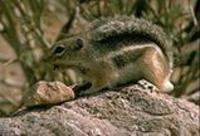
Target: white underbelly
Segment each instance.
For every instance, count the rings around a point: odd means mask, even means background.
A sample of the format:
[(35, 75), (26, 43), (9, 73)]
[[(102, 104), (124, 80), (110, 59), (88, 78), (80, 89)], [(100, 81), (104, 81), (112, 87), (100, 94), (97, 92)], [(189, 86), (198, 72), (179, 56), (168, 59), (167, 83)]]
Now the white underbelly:
[(140, 69), (139, 65), (131, 63), (121, 69), (119, 71), (119, 77), (117, 82), (120, 84), (123, 84), (131, 82), (135, 82), (141, 79), (142, 78), (141, 67)]

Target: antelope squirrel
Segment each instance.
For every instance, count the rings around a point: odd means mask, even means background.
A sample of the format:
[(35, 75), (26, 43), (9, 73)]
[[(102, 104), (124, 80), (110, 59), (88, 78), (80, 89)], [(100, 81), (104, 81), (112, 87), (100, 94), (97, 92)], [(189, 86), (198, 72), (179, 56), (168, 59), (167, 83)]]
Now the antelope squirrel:
[(172, 55), (170, 49), (170, 41), (161, 28), (143, 19), (139, 19), (132, 16), (131, 17), (125, 16), (119, 16), (117, 17), (104, 18), (93, 21), (87, 31), (82, 34), (58, 42), (53, 46), (51, 58), (53, 64), (59, 66), (67, 68), (71, 68), (80, 73), (83, 79), (91, 83), (91, 87), (83, 93), (86, 94), (92, 93), (103, 89), (104, 88), (112, 88), (118, 85), (124, 84), (137, 81), (141, 79), (144, 79), (156, 86), (160, 90), (165, 91), (169, 91), (173, 89), (173, 85), (170, 81), (170, 77), (172, 72)]

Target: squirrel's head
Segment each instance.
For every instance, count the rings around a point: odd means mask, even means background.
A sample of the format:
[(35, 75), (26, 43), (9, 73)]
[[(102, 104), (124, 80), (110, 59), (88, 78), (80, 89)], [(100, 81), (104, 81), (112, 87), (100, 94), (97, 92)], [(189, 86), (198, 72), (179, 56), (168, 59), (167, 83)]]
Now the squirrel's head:
[(51, 51), (51, 60), (54, 65), (66, 67), (67, 66), (76, 64), (79, 61), (81, 61), (81, 57), (84, 56), (85, 49), (85, 42), (83, 38), (79, 38), (79, 37), (77, 38), (71, 38), (60, 41), (54, 44), (53, 47)]

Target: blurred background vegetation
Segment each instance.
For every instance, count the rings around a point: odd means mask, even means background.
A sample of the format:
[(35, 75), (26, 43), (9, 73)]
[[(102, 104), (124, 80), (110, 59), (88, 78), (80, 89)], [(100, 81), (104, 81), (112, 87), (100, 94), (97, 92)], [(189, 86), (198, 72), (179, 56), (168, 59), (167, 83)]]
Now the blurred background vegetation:
[(172, 40), (173, 41), (174, 63), (174, 71), (172, 80), (175, 85), (175, 88), (171, 95), (188, 99), (198, 104), (198, 102), (200, 95), (200, 88), (199, 84), (200, 80), (200, 61), (199, 63), (200, 51), (200, 1), (198, 0), (118, 0), (38, 0), (0, 0), (0, 116), (6, 116), (18, 109), (20, 104), (23, 93), (32, 85), (39, 80), (46, 80), (50, 81), (55, 80), (61, 80), (70, 85), (71, 81), (67, 75), (70, 72), (62, 71), (53, 71), (50, 63), (47, 57), (50, 52), (51, 45), (56, 41), (67, 37), (82, 31), (85, 25), (94, 20), (103, 17), (121, 15), (134, 15), (140, 18), (144, 18), (162, 27)]

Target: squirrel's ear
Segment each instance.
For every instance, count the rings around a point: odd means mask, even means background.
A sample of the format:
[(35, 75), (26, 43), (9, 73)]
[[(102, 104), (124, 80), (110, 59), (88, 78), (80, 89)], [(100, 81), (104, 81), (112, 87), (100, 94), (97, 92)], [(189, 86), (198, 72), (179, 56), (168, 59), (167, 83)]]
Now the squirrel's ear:
[(65, 46), (61, 44), (62, 45), (57, 45), (55, 48), (54, 47), (52, 52), (54, 52), (52, 53), (58, 56), (62, 55), (65, 51)]
[(76, 50), (81, 49), (84, 45), (83, 39), (82, 38), (78, 38), (77, 40), (76, 38), (76, 49), (75, 47)]

